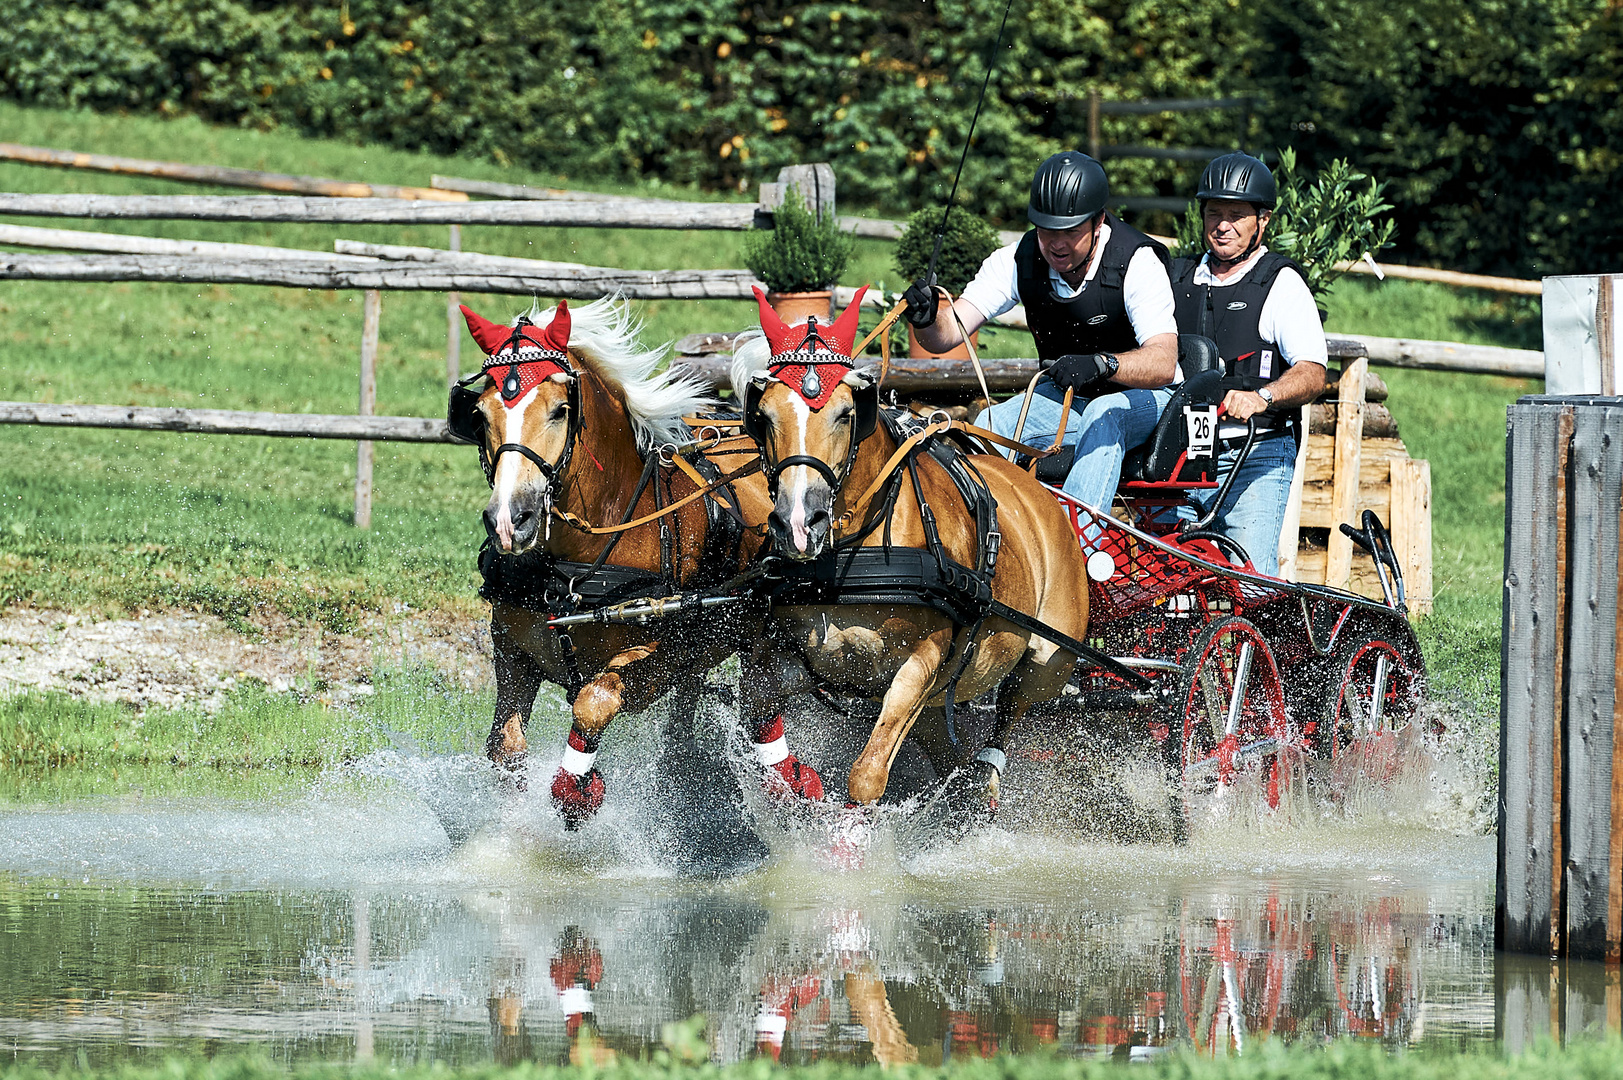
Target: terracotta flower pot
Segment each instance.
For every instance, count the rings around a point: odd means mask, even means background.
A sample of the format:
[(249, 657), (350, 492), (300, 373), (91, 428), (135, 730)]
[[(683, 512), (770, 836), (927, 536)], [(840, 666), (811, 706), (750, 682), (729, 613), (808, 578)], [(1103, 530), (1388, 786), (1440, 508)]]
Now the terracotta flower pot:
[(809, 317), (815, 315), (822, 326), (828, 326), (832, 321), (833, 294), (831, 290), (823, 291), (783, 293), (768, 292), (767, 301), (786, 324), (806, 321)]

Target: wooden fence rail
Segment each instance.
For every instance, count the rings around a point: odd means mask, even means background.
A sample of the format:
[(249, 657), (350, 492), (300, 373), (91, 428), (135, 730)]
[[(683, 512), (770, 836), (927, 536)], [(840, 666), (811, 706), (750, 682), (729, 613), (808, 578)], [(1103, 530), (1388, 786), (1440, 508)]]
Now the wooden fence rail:
[(193, 196), (0, 193), (0, 215), (115, 219), (286, 222), (347, 224), (561, 226), (621, 228), (748, 230), (756, 222), (757, 205), (656, 200), (481, 202), (425, 202), (371, 198), (329, 198), (294, 196)]
[(1623, 960), (1623, 738), (1616, 738), (1623, 715), (1623, 638), (1618, 632), (1623, 586), (1619, 571), (1620, 508), (1623, 498), (1623, 398), (1570, 398), (1525, 396), (1508, 410), (1496, 938), (1500, 950), (1616, 962)]
[(186, 164), (0, 143), (0, 160), (120, 174), (146, 176), (179, 181), (330, 197), (369, 197), (450, 202), (468, 201), (466, 193), (429, 188), (355, 182), (219, 166)]
[(357, 266), (350, 257), (318, 256), (305, 260), (280, 259), (260, 261), (157, 255), (89, 255), (0, 253), (0, 280), (92, 281), (97, 282), (136, 281), (264, 285), (322, 289), (372, 289), (402, 291), (454, 291), (592, 299), (618, 293), (634, 299), (748, 299), (755, 280), (747, 271), (721, 270), (628, 271), (591, 267), (536, 272), (497, 266), (469, 268), (431, 263), (372, 261)]
[(452, 443), (445, 419), (387, 416), (367, 416), (336, 414), (302, 414), (181, 408), (0, 402), (0, 424), (127, 429), (203, 434), (238, 435), (425, 443)]

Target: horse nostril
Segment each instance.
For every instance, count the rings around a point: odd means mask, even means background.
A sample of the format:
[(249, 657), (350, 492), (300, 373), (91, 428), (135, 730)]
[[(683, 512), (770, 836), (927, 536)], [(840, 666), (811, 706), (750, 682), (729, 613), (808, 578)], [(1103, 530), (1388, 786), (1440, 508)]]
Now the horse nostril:
[(513, 513), (512, 517), (514, 529), (517, 531), (523, 530), (533, 522), (536, 516), (534, 511), (530, 510), (516, 509)]
[(497, 515), (496, 510), (492, 507), (487, 507), (482, 516), (483, 521), (488, 535), (495, 536), (497, 531)]

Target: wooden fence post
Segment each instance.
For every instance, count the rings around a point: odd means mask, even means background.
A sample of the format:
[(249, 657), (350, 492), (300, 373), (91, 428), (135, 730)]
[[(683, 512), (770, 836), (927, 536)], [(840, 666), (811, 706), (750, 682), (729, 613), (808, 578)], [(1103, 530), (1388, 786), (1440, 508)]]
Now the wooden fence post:
[(1278, 576), (1294, 583), (1299, 580), (1300, 520), (1307, 462), (1308, 443), (1311, 424), (1312, 404), (1308, 402), (1300, 408), (1298, 450), (1284, 518), (1278, 552)]
[[(1623, 576), (1619, 574), (1623, 505), (1623, 398), (1526, 397), (1509, 409), (1496, 934), (1500, 949), (1616, 963), (1623, 958), (1623, 737), (1623, 635), (1619, 631)], [(1606, 1013), (1618, 993), (1608, 988)]]
[[(375, 366), (381, 309), (381, 292), (369, 289), (364, 292), (363, 317), (363, 331), (360, 353), (359, 415), (369, 416), (374, 414), (376, 398)], [(354, 523), (357, 528), (370, 529), (373, 469), (373, 444), (369, 440), (357, 443), (357, 465), (355, 489)]]
[(1429, 461), (1394, 457), (1390, 463), (1390, 529), (1404, 581), (1410, 615), (1431, 614), (1433, 604), (1431, 510), (1431, 477)]
[[(447, 385), (448, 390), (455, 385), (460, 376), (460, 347), (462, 331), (464, 323), (460, 311), (460, 293), (452, 290), (448, 295), (448, 332), (446, 354)], [(453, 252), (461, 252), (461, 238), (460, 225), (452, 224), (449, 230), (449, 250)]]
[(1366, 377), (1368, 360), (1362, 357), (1345, 362), (1339, 380), (1330, 523), (1325, 580), (1326, 585), (1342, 589), (1350, 588), (1353, 547), (1351, 539), (1340, 533), (1339, 524), (1346, 523), (1359, 527), (1359, 487)]

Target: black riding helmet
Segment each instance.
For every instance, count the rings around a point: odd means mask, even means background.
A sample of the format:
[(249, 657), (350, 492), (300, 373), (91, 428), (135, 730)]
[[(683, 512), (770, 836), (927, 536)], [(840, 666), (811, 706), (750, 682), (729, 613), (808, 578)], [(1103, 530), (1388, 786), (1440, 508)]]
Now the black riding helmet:
[(1278, 197), (1277, 185), (1270, 170), (1263, 161), (1242, 152), (1236, 152), (1217, 157), (1207, 165), (1200, 178), (1196, 196), (1202, 203), (1211, 199), (1229, 199), (1248, 202), (1259, 210), (1275, 208)]
[(1109, 198), (1109, 186), (1103, 167), (1093, 158), (1076, 151), (1063, 151), (1048, 158), (1037, 168), (1032, 181), (1027, 216), (1031, 224), (1040, 228), (1055, 230), (1069, 229), (1086, 223), (1104, 210)]

